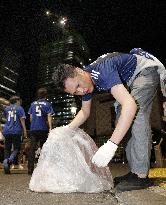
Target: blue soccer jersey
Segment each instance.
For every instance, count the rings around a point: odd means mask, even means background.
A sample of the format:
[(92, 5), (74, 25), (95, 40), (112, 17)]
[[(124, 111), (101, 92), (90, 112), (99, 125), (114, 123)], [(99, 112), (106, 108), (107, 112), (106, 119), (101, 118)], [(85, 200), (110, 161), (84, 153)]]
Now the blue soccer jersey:
[(4, 113), (6, 120), (6, 122), (4, 126), (3, 133), (4, 135), (11, 134), (22, 134), (22, 127), (21, 123), (20, 118), (26, 118), (24, 110), (22, 107), (15, 104), (13, 105), (8, 106), (4, 109)]
[[(99, 91), (110, 91), (112, 87), (118, 84), (125, 84), (129, 81), (133, 74), (136, 68), (137, 64), (137, 57), (131, 54), (122, 54), (120, 53), (116, 55), (112, 57), (111, 57), (107, 54), (100, 57), (94, 62), (86, 67), (86, 71), (91, 73), (91, 77), (95, 84), (96, 89)], [(86, 95), (82, 96), (82, 100), (84, 101), (88, 101), (92, 97), (91, 93)]]
[(32, 119), (30, 127), (30, 131), (48, 131), (48, 129), (47, 118), (48, 114), (54, 115), (54, 112), (52, 106), (48, 101), (44, 100), (37, 100), (39, 101), (34, 101), (31, 105), (29, 109), (28, 113), (32, 115)]

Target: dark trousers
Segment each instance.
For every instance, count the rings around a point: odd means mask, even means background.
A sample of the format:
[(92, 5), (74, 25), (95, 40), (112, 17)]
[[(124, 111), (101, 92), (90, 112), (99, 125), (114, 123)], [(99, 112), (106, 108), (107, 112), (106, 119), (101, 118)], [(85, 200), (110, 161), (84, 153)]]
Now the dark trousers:
[(28, 157), (28, 169), (31, 173), (32, 172), (34, 168), (35, 154), (35, 153), (38, 143), (40, 143), (40, 147), (41, 149), (43, 145), (46, 141), (48, 136), (48, 132), (46, 131), (33, 131), (32, 133), (31, 131), (30, 138), (30, 147)]
[[(10, 163), (16, 162), (15, 161), (16, 159), (18, 154), (19, 154), (21, 146), (21, 142), (22, 136), (17, 134), (7, 134), (9, 135), (4, 135), (5, 139), (4, 157), (4, 159), (9, 159)], [(11, 153), (12, 146), (13, 144), (13, 150)]]
[(1, 140), (0, 142), (0, 163), (2, 163), (4, 159), (4, 147), (3, 146), (4, 144)]

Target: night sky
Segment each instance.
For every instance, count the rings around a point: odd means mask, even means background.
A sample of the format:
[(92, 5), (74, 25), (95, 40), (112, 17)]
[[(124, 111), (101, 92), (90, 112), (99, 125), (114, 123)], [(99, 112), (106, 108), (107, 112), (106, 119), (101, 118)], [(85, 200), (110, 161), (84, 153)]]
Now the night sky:
[(166, 16), (166, 1), (152, 1), (148, 0), (144, 1), (132, 0), (134, 1), (122, 0), (108, 0), (102, 1), (88, 0), (82, 0), (79, 5), (72, 6), (69, 2), (65, 4), (66, 8), (65, 10), (67, 15), (71, 16), (72, 22), (75, 25), (76, 29), (82, 33), (91, 51), (92, 58), (94, 59), (100, 55), (107, 52), (118, 51), (128, 52), (131, 48), (136, 47), (141, 47), (151, 52), (161, 59), (165, 60), (164, 55), (164, 49), (165, 45), (164, 42), (166, 33), (165, 32), (166, 26), (165, 22)]
[[(134, 0), (130, 1), (126, 0), (52, 0), (25, 0), (13, 1), (1, 0), (0, 5), (0, 38), (1, 48), (8, 46), (21, 53), (23, 56), (20, 73), (20, 78), (18, 86), (24, 99), (30, 101), (34, 96), (36, 81), (36, 76), (39, 59), (39, 49), (40, 45), (50, 41), (56, 39), (58, 35), (58, 29), (55, 29), (45, 14), (47, 9), (54, 13), (64, 16), (67, 16), (68, 20), (69, 26), (79, 32), (84, 38), (90, 50), (90, 57), (93, 61), (99, 56), (105, 53), (115, 51), (124, 52), (128, 52), (135, 47), (140, 47), (150, 52), (160, 59), (166, 65), (165, 54), (165, 38), (166, 34), (165, 30), (166, 8), (166, 1), (162, 0), (153, 1), (151, 0), (141, 0), (143, 1)], [(32, 71), (33, 75), (30, 74)]]

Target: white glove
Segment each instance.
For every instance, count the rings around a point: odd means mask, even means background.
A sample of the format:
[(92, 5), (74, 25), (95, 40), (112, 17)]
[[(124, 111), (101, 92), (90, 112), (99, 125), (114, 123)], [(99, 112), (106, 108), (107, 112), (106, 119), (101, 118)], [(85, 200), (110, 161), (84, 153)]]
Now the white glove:
[(92, 163), (96, 164), (99, 167), (104, 167), (108, 165), (109, 161), (113, 158), (118, 147), (117, 145), (109, 140), (108, 139), (107, 143), (106, 143), (100, 147), (93, 157), (92, 159)]

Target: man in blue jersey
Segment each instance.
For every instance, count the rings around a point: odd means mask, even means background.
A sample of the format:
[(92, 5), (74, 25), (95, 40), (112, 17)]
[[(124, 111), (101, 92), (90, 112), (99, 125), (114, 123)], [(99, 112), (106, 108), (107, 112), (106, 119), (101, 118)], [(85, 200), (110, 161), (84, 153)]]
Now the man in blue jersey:
[(119, 144), (131, 126), (132, 136), (127, 145), (126, 150), (127, 159), (130, 167), (130, 172), (122, 177), (119, 177), (115, 179), (117, 185), (117, 189), (122, 191), (146, 188), (150, 185), (148, 177), (147, 178), (150, 165), (151, 139), (150, 125), (149, 121), (152, 104), (153, 99), (156, 93), (160, 80), (161, 79), (165, 80), (166, 76), (166, 72), (162, 63), (155, 57), (147, 52), (143, 51), (140, 47), (132, 50), (128, 54), (118, 53), (109, 53), (98, 58), (96, 61), (85, 67), (85, 70), (69, 65), (60, 65), (55, 71), (53, 75), (53, 80), (56, 86), (68, 93), (82, 96), (82, 107), (72, 122), (68, 126), (74, 129), (84, 123), (89, 116), (90, 112), (92, 95), (95, 87), (99, 91), (105, 91), (110, 92), (116, 100), (116, 111), (118, 120), (114, 131), (107, 143), (100, 147), (93, 157), (92, 162), (100, 167), (106, 166), (113, 157), (117, 149)]
[[(4, 170), (5, 174), (10, 174), (10, 166), (15, 160), (20, 150), (22, 138), (22, 133), (26, 139), (27, 136), (25, 122), (25, 118), (26, 118), (24, 110), (21, 106), (21, 101), (20, 97), (17, 96), (13, 96), (9, 99), (10, 105), (5, 108), (4, 110), (4, 114), (6, 118), (6, 122), (3, 129), (3, 134), (5, 138), (5, 142), (4, 159), (3, 166), (4, 164)], [(11, 153), (12, 147), (13, 144), (13, 150)]]
[(37, 147), (38, 141), (40, 144), (40, 149), (46, 141), (48, 136), (49, 129), (50, 131), (52, 128), (52, 117), (54, 114), (54, 112), (51, 104), (46, 100), (47, 94), (47, 89), (45, 88), (40, 88), (39, 90), (38, 88), (37, 94), (38, 100), (34, 101), (31, 105), (28, 112), (30, 115), (30, 123), (31, 121), (30, 130), (30, 138), (31, 142), (30, 147), (28, 159), (28, 173), (30, 176), (33, 172), (34, 168), (35, 152)]

